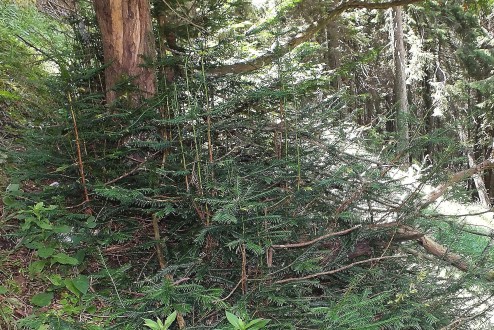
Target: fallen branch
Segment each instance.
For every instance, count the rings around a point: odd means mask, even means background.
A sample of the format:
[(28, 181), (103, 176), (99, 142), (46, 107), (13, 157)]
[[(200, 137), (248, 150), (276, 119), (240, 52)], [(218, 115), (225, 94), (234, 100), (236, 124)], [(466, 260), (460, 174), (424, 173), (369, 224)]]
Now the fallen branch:
[(458, 269), (465, 272), (469, 271), (469, 267), (468, 265), (461, 255), (455, 253), (449, 252), (448, 248), (445, 247), (426, 235), (425, 235), (417, 241), (421, 244), (427, 252), (447, 262)]
[(447, 262), (451, 265), (462, 271), (468, 271), (469, 267), (467, 263), (461, 255), (449, 251), (449, 249), (436, 241), (424, 233), (414, 228), (396, 223), (392, 223), (390, 224), (374, 225), (375, 228), (384, 227), (389, 227), (393, 225), (397, 226), (397, 230), (393, 238), (393, 242), (399, 242), (415, 240), (426, 250), (426, 252), (438, 258)]
[[(453, 253), (446, 247), (442, 245), (421, 231), (409, 226), (403, 225), (397, 222), (391, 223), (368, 225), (367, 229), (375, 229), (396, 228), (389, 240), (393, 243), (416, 240), (425, 250), (428, 254), (445, 261), (452, 266), (462, 271), (467, 272), (470, 268), (468, 264), (460, 254)], [(418, 212), (434, 202), (445, 193), (450, 186), (486, 169), (494, 167), (494, 159), (489, 159), (474, 167), (455, 173), (444, 183), (426, 197), (424, 202), (417, 209)], [(340, 232), (330, 233), (306, 242), (278, 245), (274, 245), (270, 248), (296, 248), (308, 246), (324, 239), (331, 237), (345, 235), (360, 227), (358, 226)], [(349, 259), (371, 253), (373, 247), (371, 242), (362, 241), (355, 251), (348, 255)], [(337, 210), (336, 215), (340, 213), (363, 194), (367, 185), (364, 184), (361, 188), (356, 191), (352, 196), (342, 203)], [(326, 272), (310, 275), (301, 278), (281, 280), (274, 283), (285, 283), (294, 280), (300, 280), (312, 278), (344, 270), (356, 264), (354, 263), (334, 271)], [(272, 250), (268, 250), (268, 264), (272, 264)], [(336, 253), (340, 252), (336, 241), (334, 245)], [(381, 176), (385, 175), (388, 171), (383, 169)], [(492, 236), (492, 233), (484, 235)], [(473, 234), (480, 234), (476, 232)]]
[[(418, 257), (422, 257), (430, 261), (437, 259), (442, 260), (461, 271), (466, 272), (472, 269), (462, 255), (452, 252), (445, 246), (437, 242), (425, 233), (412, 227), (395, 222), (390, 223), (375, 224), (364, 227), (369, 230), (390, 229), (389, 234), (389, 240), (387, 246), (392, 243), (396, 243), (408, 241), (415, 241), (421, 245), (427, 254), (418, 251), (404, 246), (402, 250), (414, 255)], [(383, 249), (383, 244), (368, 239), (366, 240), (358, 241), (353, 250), (345, 256), (350, 260), (364, 256), (370, 256), (377, 253)], [(400, 258), (404, 255), (398, 255), (396, 256), (387, 256), (363, 260), (352, 263), (334, 270), (309, 275), (302, 277), (283, 279), (272, 283), (279, 284), (310, 279), (343, 271), (356, 265), (391, 258)], [(361, 227), (362, 226), (356, 226), (343, 231), (327, 234), (310, 241), (298, 243), (282, 245), (274, 245), (268, 251), (268, 263), (271, 268), (272, 265), (272, 256), (273, 248), (297, 248), (307, 246), (326, 238), (345, 235)], [(328, 243), (328, 247), (332, 250), (332, 255), (328, 257), (332, 259), (341, 252), (342, 244), (339, 240), (335, 240)], [(494, 272), (488, 272), (482, 277), (489, 281), (494, 281)], [(494, 231), (484, 236), (494, 237)], [(471, 233), (480, 235), (483, 233), (475, 232)]]
[(421, 209), (425, 208), (434, 202), (440, 197), (445, 194), (448, 188), (454, 184), (471, 177), (476, 174), (486, 169), (494, 168), (494, 159), (488, 159), (483, 162), (475, 166), (465, 170), (455, 173), (444, 183), (432, 192), (425, 198), (425, 202), (421, 205)]

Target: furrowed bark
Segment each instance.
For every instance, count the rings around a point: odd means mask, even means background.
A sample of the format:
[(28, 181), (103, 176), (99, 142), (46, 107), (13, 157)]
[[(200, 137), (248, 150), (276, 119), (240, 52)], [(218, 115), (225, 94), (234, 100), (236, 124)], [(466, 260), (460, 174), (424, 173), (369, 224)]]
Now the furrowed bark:
[(155, 73), (154, 68), (146, 65), (146, 61), (154, 61), (155, 55), (154, 38), (151, 23), (151, 18), (149, 0), (93, 0), (94, 7), (99, 27), (101, 31), (105, 64), (107, 64), (105, 71), (106, 100), (109, 105), (120, 95), (114, 88), (120, 83), (128, 80), (138, 88), (137, 92), (131, 93), (130, 97), (134, 104), (142, 97), (146, 98), (154, 95), (156, 91)]

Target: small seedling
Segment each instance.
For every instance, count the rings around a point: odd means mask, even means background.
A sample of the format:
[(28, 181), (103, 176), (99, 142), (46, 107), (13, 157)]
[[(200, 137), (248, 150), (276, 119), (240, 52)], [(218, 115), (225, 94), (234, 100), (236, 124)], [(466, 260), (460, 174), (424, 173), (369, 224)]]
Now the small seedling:
[(232, 325), (234, 330), (255, 330), (262, 329), (270, 320), (260, 318), (258, 319), (253, 320), (247, 323), (242, 320), (235, 315), (227, 311), (226, 310), (226, 315), (228, 322)]
[(144, 325), (149, 328), (153, 330), (167, 330), (170, 326), (175, 320), (177, 315), (177, 312), (175, 311), (167, 317), (164, 323), (158, 318), (156, 321), (154, 321), (150, 319), (144, 319), (145, 323)]

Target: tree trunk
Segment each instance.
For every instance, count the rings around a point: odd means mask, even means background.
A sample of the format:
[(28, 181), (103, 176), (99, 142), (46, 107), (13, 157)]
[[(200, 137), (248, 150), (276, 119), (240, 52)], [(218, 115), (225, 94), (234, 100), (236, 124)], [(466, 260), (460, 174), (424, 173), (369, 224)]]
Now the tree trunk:
[[(490, 201), (487, 191), (482, 173), (477, 173), (472, 176), (478, 193), (479, 199), (482, 205), (488, 208), (492, 207)], [(477, 166), (476, 165), (474, 153), (472, 149), (468, 144), (468, 140), (467, 135), (464, 128), (459, 124), (458, 129), (460, 140), (465, 146), (467, 155), (469, 168), (473, 168)]]
[(394, 83), (394, 99), (396, 108), (397, 142), (397, 151), (402, 154), (402, 156), (407, 164), (409, 161), (409, 155), (408, 151), (409, 147), (409, 136), (408, 119), (409, 113), (407, 92), (406, 83), (406, 75), (405, 71), (406, 63), (406, 54), (404, 44), (404, 40), (402, 11), (401, 7), (393, 7), (394, 53), (394, 64), (395, 68)]
[[(424, 107), (423, 114), (424, 122), (425, 134), (429, 135), (432, 134), (435, 128), (438, 127), (438, 118), (434, 114), (434, 106), (432, 97), (433, 91), (431, 83), (433, 79), (433, 74), (431, 69), (427, 67), (426, 74), (422, 82), (422, 98), (424, 103)], [(430, 142), (427, 144), (427, 148), (424, 152), (423, 156), (424, 158), (428, 156), (431, 163), (434, 159), (437, 149), (434, 144), (435, 143)]]
[(141, 97), (147, 98), (154, 95), (156, 91), (155, 73), (153, 68), (145, 65), (145, 62), (155, 58), (155, 48), (151, 20), (149, 0), (93, 0), (94, 6), (99, 26), (101, 30), (105, 64), (109, 66), (105, 70), (106, 100), (109, 105), (122, 94), (115, 90), (115, 86), (120, 82), (124, 82), (129, 78), (138, 91), (131, 91), (130, 99), (135, 105)]
[[(327, 50), (325, 54), (326, 63), (331, 70), (335, 71), (339, 69), (341, 65), (340, 56), (339, 43), (341, 35), (342, 30), (339, 22), (336, 18), (335, 21), (330, 22), (326, 28)], [(335, 74), (333, 79), (331, 80), (331, 84), (336, 90), (340, 90), (343, 85), (342, 78), (340, 74)]]

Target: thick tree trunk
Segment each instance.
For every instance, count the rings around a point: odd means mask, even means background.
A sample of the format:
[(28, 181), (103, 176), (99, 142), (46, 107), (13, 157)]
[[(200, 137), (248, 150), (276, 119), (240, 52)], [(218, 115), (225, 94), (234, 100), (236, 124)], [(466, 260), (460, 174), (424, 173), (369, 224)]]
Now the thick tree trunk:
[(394, 84), (394, 92), (396, 111), (397, 135), (397, 151), (402, 154), (404, 160), (407, 164), (409, 161), (409, 156), (408, 152), (409, 146), (409, 135), (408, 120), (409, 112), (406, 82), (406, 75), (405, 71), (406, 63), (406, 53), (404, 45), (402, 9), (399, 7), (393, 7), (394, 53), (394, 63), (395, 67)]
[(109, 66), (105, 70), (106, 100), (109, 105), (119, 96), (119, 92), (114, 89), (118, 83), (130, 79), (133, 85), (137, 88), (137, 92), (132, 92), (130, 96), (133, 103), (137, 103), (141, 97), (147, 98), (154, 95), (156, 91), (155, 73), (153, 68), (145, 65), (146, 60), (153, 60), (155, 56), (155, 48), (151, 20), (149, 0), (93, 0), (94, 6), (99, 26), (101, 30), (105, 63)]

